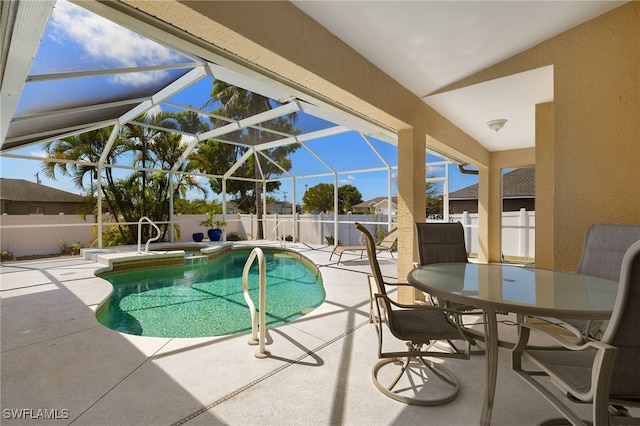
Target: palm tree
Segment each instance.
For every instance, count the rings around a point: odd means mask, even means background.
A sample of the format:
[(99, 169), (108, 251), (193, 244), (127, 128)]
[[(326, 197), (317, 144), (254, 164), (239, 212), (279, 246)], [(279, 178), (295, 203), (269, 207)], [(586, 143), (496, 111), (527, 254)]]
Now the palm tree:
[[(167, 221), (169, 216), (169, 194), (173, 187), (173, 197), (184, 197), (188, 188), (193, 187), (206, 192), (190, 175), (176, 175), (171, 186), (171, 175), (163, 172), (150, 172), (145, 169), (170, 170), (182, 155), (185, 149), (181, 134), (158, 130), (159, 126), (171, 129), (179, 129), (182, 124), (193, 126), (193, 120), (186, 120), (186, 114), (160, 113), (156, 115), (145, 114), (137, 119), (144, 124), (129, 124), (121, 130), (106, 158), (106, 165), (114, 164), (118, 161), (129, 160), (133, 166), (139, 166), (144, 169), (119, 179), (114, 176), (112, 167), (103, 167), (101, 176), (94, 176), (102, 179), (102, 197), (117, 222), (136, 222), (141, 216), (147, 216), (155, 221)], [(42, 168), (47, 176), (55, 179), (55, 173), (59, 172), (72, 178), (77, 187), (84, 189), (85, 175), (95, 173), (95, 166), (107, 144), (112, 128), (106, 128), (50, 142), (45, 145), (45, 150), (49, 159), (71, 160), (75, 163), (45, 161)], [(119, 243), (130, 244), (137, 242), (137, 225), (118, 226)], [(177, 171), (188, 171), (190, 166), (188, 163), (182, 165)], [(167, 227), (163, 226), (166, 237)]]
[[(53, 160), (62, 160), (62, 162), (50, 161), (45, 160), (41, 169), (48, 178), (56, 179), (56, 170), (64, 176), (70, 176), (76, 187), (85, 190), (85, 176), (89, 175), (93, 177), (95, 173), (95, 165), (100, 159), (113, 128), (109, 127), (84, 133), (59, 140), (50, 141), (43, 146), (47, 157)], [(106, 164), (114, 164), (115, 160), (122, 152), (121, 146), (115, 144), (106, 159)], [(67, 159), (77, 161), (76, 163), (67, 163)]]
[[(245, 177), (254, 178), (255, 183), (237, 180), (227, 182), (227, 193), (240, 195), (236, 201), (240, 210), (247, 211), (255, 211), (258, 221), (257, 238), (263, 238), (262, 181), (272, 174), (281, 174), (282, 170), (258, 156), (251, 156), (238, 170), (236, 174)], [(272, 109), (272, 101), (268, 98), (216, 79), (211, 94), (211, 98), (203, 107), (219, 102), (221, 106), (216, 110), (217, 114), (233, 120), (239, 120)], [(192, 159), (207, 173), (222, 175), (247, 151), (246, 147), (215, 141), (208, 141), (199, 147)], [(266, 128), (290, 134), (300, 133), (294, 126), (296, 115), (292, 114), (286, 117), (282, 117), (263, 123), (261, 128), (246, 128), (234, 137), (244, 144), (255, 146), (274, 139), (274, 134), (261, 129)], [(268, 150), (264, 153), (286, 170), (291, 169), (291, 161), (286, 157), (297, 149), (300, 145), (294, 144)], [(216, 179), (210, 181), (213, 192), (219, 193), (222, 191), (221, 183)], [(267, 192), (278, 190), (280, 182), (268, 182)], [(225, 120), (216, 120), (216, 126), (227, 124)]]

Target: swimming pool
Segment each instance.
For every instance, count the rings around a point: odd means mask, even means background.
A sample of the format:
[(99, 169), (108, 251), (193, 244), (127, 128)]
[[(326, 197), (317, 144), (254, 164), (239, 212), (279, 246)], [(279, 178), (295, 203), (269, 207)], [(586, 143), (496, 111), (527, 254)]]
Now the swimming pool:
[[(96, 315), (99, 322), (117, 331), (129, 334), (159, 337), (199, 337), (251, 333), (251, 318), (242, 291), (242, 270), (251, 251), (251, 248), (232, 250), (209, 262), (137, 270), (108, 274), (101, 276), (113, 285), (114, 289), (111, 295), (99, 308)], [(317, 268), (299, 254), (291, 251), (274, 249), (263, 249), (266, 260), (266, 314), (267, 328), (286, 323), (299, 318), (322, 304), (326, 296), (321, 276)], [(249, 291), (257, 306), (258, 294), (258, 267), (255, 261), (250, 270)]]

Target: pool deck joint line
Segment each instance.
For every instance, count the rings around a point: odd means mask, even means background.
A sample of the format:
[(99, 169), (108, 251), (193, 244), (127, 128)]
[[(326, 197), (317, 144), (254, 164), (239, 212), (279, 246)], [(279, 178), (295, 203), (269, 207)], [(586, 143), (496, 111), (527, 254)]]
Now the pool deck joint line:
[(323, 349), (344, 338), (359, 329), (371, 322), (367, 319), (360, 324), (313, 349), (308, 351), (296, 359), (291, 362), (286, 363), (274, 370), (251, 382), (246, 385), (241, 387), (206, 406), (200, 409), (180, 420), (172, 424), (172, 426), (180, 426), (215, 407), (216, 406), (236, 396), (246, 390), (258, 384), (291, 366), (296, 364), (310, 356), (310, 355), (318, 352)]

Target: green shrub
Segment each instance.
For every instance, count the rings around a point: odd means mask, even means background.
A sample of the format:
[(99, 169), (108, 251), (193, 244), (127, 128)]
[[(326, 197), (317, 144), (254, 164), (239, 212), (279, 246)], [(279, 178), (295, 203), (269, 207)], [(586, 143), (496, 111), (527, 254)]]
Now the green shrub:
[(0, 260), (3, 261), (14, 261), (16, 260), (14, 255), (11, 251), (7, 250), (2, 250)]
[(239, 234), (234, 232), (227, 234), (227, 241), (240, 241), (241, 239)]
[(78, 255), (80, 254), (80, 250), (85, 246), (79, 242), (74, 243), (70, 245), (67, 244), (66, 241), (62, 240), (58, 240), (59, 244), (60, 250), (61, 255)]

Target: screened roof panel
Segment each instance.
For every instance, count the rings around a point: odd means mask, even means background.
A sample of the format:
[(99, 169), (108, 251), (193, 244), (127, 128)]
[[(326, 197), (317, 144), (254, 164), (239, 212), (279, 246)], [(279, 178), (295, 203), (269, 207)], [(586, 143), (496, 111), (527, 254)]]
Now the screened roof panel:
[(312, 154), (307, 148), (301, 147), (289, 156), (291, 160), (292, 166), (290, 173), (295, 176), (311, 176), (332, 174), (332, 170), (320, 159)]
[[(132, 99), (148, 98), (172, 82), (184, 75), (191, 70), (180, 69), (176, 70), (149, 72), (140, 72), (89, 77), (30, 82), (26, 84), (16, 110), (15, 117), (21, 117), (37, 113), (115, 102)], [(109, 117), (113, 119), (118, 117)]]
[[(129, 122), (141, 123), (140, 114), (153, 114), (159, 111), (195, 111), (209, 129), (201, 131), (197, 138), (186, 130), (181, 139), (188, 147), (183, 161), (202, 143), (208, 139), (254, 147), (264, 155), (272, 155), (266, 150), (287, 144), (301, 143), (300, 148), (290, 155), (291, 169), (283, 178), (348, 172), (360, 167), (384, 169), (385, 163), (397, 165), (397, 149), (393, 132), (347, 114), (312, 98), (291, 96), (293, 89), (237, 69), (230, 70), (218, 65), (154, 42), (64, 0), (58, 0), (47, 25), (28, 75), (26, 66), (21, 73), (25, 78), (20, 97), (4, 131), (1, 149), (17, 151), (21, 147), (88, 130), (97, 125), (112, 126), (117, 120), (124, 125)], [(248, 113), (225, 118), (221, 101), (210, 100), (215, 78), (242, 89), (270, 98), (268, 111)], [(384, 142), (370, 138), (370, 146), (363, 138), (363, 134), (383, 135)], [(279, 127), (277, 123), (294, 117), (292, 126)], [(259, 142), (251, 142), (255, 130), (260, 130)], [(273, 159), (285, 169), (289, 167), (288, 163)], [(374, 151), (391, 158), (382, 161)], [(15, 28), (26, 24), (17, 21)], [(159, 131), (164, 126), (153, 124)], [(237, 170), (228, 175), (239, 176)], [(157, 38), (166, 41), (161, 33)], [(6, 93), (8, 88), (0, 87)]]
[(171, 96), (167, 100), (167, 102), (185, 106), (189, 106), (199, 110), (210, 112), (218, 108), (218, 104), (205, 106), (211, 98), (211, 92), (213, 88), (214, 79), (208, 76), (207, 76), (192, 84)]
[(66, 72), (75, 72), (140, 67), (151, 65), (167, 65), (192, 62), (192, 60), (169, 48), (146, 38), (98, 15), (92, 13), (81, 7), (66, 1), (57, 1), (52, 13), (29, 74), (35, 75)]
[[(95, 110), (77, 111), (73, 111), (66, 114), (57, 114), (46, 117), (37, 116), (33, 118), (14, 121), (8, 131), (6, 142), (3, 145), (3, 149), (10, 149), (18, 146), (61, 135), (75, 129), (82, 129), (87, 127), (92, 124), (105, 121), (105, 117), (117, 117), (125, 113), (130, 110), (132, 106), (127, 104), (108, 107), (102, 107)], [(114, 124), (112, 119), (110, 124)]]
[(224, 140), (233, 140), (247, 146), (254, 146), (258, 147), (263, 144), (280, 141), (286, 139), (286, 137), (266, 132), (262, 132), (262, 134), (259, 141), (255, 141), (246, 135), (246, 131), (242, 131), (238, 132), (233, 132), (232, 134), (223, 136)]
[[(307, 142), (310, 149), (320, 156), (335, 170), (339, 172), (344, 171), (350, 171), (356, 168), (368, 169), (369, 168), (380, 168), (386, 165), (367, 144), (360, 134), (356, 132), (350, 132), (346, 134), (335, 135)], [(338, 154), (344, 150), (345, 144), (349, 144), (351, 149), (355, 148), (359, 154), (356, 162), (353, 157)]]

